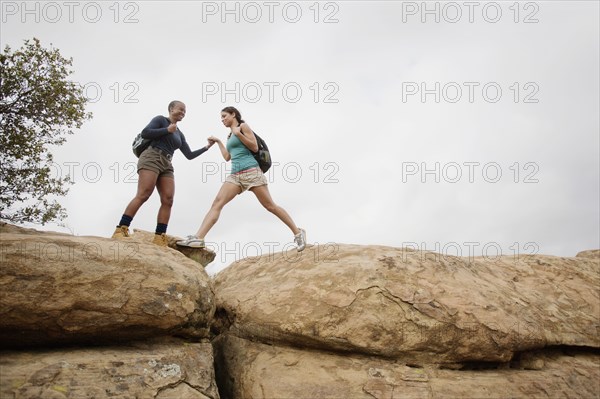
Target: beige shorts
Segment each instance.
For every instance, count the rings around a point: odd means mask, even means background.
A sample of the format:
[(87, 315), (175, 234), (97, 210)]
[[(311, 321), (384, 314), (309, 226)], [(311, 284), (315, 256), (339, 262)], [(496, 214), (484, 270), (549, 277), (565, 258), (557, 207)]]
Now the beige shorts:
[(257, 167), (238, 172), (234, 174), (230, 174), (226, 179), (225, 182), (233, 184), (241, 188), (241, 193), (251, 188), (268, 184), (267, 180), (261, 169)]
[(138, 161), (137, 170), (143, 169), (150, 170), (158, 174), (159, 177), (167, 177), (174, 178), (174, 169), (170, 160), (165, 153), (151, 146), (150, 146), (141, 154)]

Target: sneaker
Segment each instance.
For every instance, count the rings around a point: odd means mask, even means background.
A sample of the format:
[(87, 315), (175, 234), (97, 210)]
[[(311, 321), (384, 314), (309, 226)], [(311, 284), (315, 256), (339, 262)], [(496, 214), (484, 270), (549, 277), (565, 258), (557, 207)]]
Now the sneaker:
[(116, 229), (111, 238), (113, 239), (117, 239), (128, 238), (130, 237), (128, 226), (124, 225), (121, 225), (116, 227)]
[(297, 245), (297, 251), (300, 252), (304, 250), (306, 245), (306, 234), (305, 230), (300, 228), (300, 233), (299, 233), (294, 236), (294, 240)]
[(159, 234), (155, 234), (153, 239), (152, 243), (162, 247), (168, 247), (168, 241), (166, 233), (163, 233)]
[(204, 239), (201, 239), (194, 235), (188, 235), (184, 240), (178, 241), (175, 243), (179, 246), (189, 247), (194, 248), (205, 248), (205, 244)]

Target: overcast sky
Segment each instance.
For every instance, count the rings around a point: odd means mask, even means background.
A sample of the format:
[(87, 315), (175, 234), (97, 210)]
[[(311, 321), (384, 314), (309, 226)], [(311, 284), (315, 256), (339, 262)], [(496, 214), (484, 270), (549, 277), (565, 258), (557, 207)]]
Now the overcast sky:
[[(133, 2), (36, 2), (2, 1), (1, 46), (21, 47), (23, 40), (38, 37), (44, 47), (57, 47), (63, 56), (73, 58), (73, 79), (85, 86), (93, 117), (61, 147), (54, 150), (57, 174), (70, 174), (75, 182), (62, 202), (70, 214), (63, 227), (48, 224), (45, 229), (109, 238), (136, 189), (135, 158), (130, 149), (134, 136), (157, 114), (167, 115), (167, 104), (176, 98), (187, 105), (187, 115), (179, 125), (193, 150), (205, 145), (209, 134), (225, 139), (228, 131), (220, 122), (220, 109), (236, 105), (249, 125), (267, 141), (276, 164), (268, 174), (271, 195), (307, 233), (310, 244), (345, 243), (370, 244), (427, 249), (453, 255), (490, 257), (534, 253), (565, 256), (600, 247), (599, 150), (599, 1), (486, 2), (402, 2), (398, 1), (264, 2), (137, 1)], [(252, 193), (244, 193), (226, 206), (218, 223), (205, 239), (219, 254), (208, 270), (211, 274), (244, 257), (292, 248), (292, 234), (282, 222), (261, 207)], [(181, 237), (195, 232), (224, 180), (228, 168), (216, 147), (190, 162), (178, 151), (174, 158), (176, 195), (168, 232)], [(131, 227), (154, 231), (159, 202), (156, 192), (136, 215)]]

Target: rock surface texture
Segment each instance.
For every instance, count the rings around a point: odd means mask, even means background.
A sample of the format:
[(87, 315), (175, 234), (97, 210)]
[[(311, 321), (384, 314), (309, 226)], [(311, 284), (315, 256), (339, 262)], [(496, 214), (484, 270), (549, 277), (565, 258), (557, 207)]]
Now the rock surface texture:
[(523, 353), (510, 363), (499, 365), (473, 364), (463, 365), (464, 369), (446, 369), (431, 365), (413, 365), (400, 359), (394, 360), (356, 354), (339, 354), (320, 351), (303, 350), (275, 345), (268, 345), (239, 338), (232, 335), (221, 335), (215, 342), (218, 379), (223, 398), (337, 398), (341, 399), (448, 398), (597, 398), (600, 387), (598, 379), (600, 366), (597, 355), (579, 351), (555, 349)]
[(2, 263), (0, 283), (0, 346), (9, 347), (86, 342), (96, 343), (174, 334), (192, 337), (206, 337), (215, 308), (214, 295), (210, 279), (201, 266), (176, 251), (141, 242), (126, 242), (96, 237), (82, 237), (18, 230), (13, 227), (4, 226), (1, 233)]
[(219, 399), (214, 374), (213, 349), (208, 337), (215, 309), (212, 282), (202, 266), (177, 251), (141, 241), (119, 241), (96, 237), (76, 237), (64, 234), (37, 231), (4, 224), (0, 226), (0, 241), (2, 261), (0, 272), (0, 346), (0, 398), (140, 398)]
[[(599, 362), (600, 268), (597, 252), (587, 251), (576, 257), (532, 256), (466, 259), (427, 252), (378, 246), (331, 245), (311, 247), (300, 254), (290, 252), (236, 262), (215, 277), (217, 319), (215, 326), (223, 335), (216, 341), (218, 377), (223, 397), (242, 398), (292, 397), (292, 386), (307, 393), (312, 385), (317, 391), (305, 397), (401, 397), (409, 385), (415, 389), (408, 397), (542, 397), (599, 395), (600, 360)], [(516, 381), (514, 388), (507, 388), (508, 381)]]
[(307, 247), (304, 252), (288, 251), (236, 262), (210, 279), (203, 268), (215, 257), (211, 251), (175, 251), (175, 237), (169, 237), (169, 247), (159, 247), (151, 243), (154, 234), (137, 230), (131, 239), (117, 240), (34, 231), (4, 224), (0, 226), (1, 261), (0, 276), (0, 398), (16, 398), (330, 399), (459, 398), (600, 398), (600, 250), (582, 251), (574, 257), (535, 255), (488, 258), (463, 258), (399, 248), (334, 244)]
[(219, 398), (214, 379), (212, 347), (210, 343), (190, 343), (174, 340), (165, 340), (157, 342), (134, 343), (116, 346), (58, 349), (18, 352), (8, 351), (3, 353), (0, 362), (0, 372), (2, 379), (0, 386), (0, 398), (108, 398), (153, 398), (196, 399)]

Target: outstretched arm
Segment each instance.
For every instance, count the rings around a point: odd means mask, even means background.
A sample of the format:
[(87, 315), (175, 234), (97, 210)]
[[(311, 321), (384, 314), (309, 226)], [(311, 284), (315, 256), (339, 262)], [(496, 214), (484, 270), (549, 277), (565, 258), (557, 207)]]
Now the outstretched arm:
[(231, 157), (230, 154), (221, 140), (214, 136), (211, 136), (208, 138), (209, 142), (217, 143), (221, 152), (222, 155), (225, 160), (226, 161), (230, 161)]
[(214, 143), (214, 141), (208, 140), (208, 144), (206, 146), (192, 152), (182, 133), (182, 144), (180, 148), (181, 151), (188, 160), (191, 160), (197, 157), (207, 151)]

